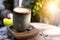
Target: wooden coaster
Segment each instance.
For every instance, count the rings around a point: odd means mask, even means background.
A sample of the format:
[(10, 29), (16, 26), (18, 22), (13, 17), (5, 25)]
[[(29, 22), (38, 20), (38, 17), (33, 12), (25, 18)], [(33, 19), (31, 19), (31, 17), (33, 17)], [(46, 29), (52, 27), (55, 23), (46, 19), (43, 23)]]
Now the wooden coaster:
[(38, 35), (39, 31), (39, 30), (34, 27), (31, 25), (31, 26), (33, 29), (29, 31), (19, 32), (16, 31), (13, 27), (14, 26), (10, 26), (6, 29), (8, 29), (8, 34), (9, 34), (13, 37), (19, 40), (24, 40), (36, 37)]

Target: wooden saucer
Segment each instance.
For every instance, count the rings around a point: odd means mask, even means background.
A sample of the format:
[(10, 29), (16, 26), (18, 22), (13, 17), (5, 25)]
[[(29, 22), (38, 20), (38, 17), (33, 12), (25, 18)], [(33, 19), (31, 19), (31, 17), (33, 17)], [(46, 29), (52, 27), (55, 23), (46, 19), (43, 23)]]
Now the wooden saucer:
[(38, 35), (39, 31), (39, 30), (34, 27), (31, 25), (31, 26), (33, 29), (29, 31), (19, 32), (16, 31), (13, 27), (14, 26), (10, 26), (6, 29), (8, 29), (8, 34), (13, 35), (11, 36), (19, 40), (24, 40), (36, 37)]

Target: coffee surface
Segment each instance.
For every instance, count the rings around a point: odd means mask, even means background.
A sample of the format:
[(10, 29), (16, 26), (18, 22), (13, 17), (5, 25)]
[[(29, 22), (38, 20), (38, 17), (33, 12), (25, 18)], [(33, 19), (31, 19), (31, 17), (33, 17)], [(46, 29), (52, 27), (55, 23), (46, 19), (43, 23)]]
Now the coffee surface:
[(23, 14), (30, 14), (31, 12), (31, 10), (27, 8), (17, 7), (14, 9), (13, 8), (14, 12), (15, 12)]

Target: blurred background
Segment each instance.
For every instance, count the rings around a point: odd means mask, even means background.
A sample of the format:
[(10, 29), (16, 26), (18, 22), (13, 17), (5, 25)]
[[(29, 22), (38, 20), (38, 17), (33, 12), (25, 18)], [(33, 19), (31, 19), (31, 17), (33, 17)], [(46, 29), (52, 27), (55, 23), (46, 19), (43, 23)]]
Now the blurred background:
[[(30, 8), (31, 10), (31, 22), (36, 22), (49, 24), (59, 26), (60, 24), (60, 16), (59, 18), (60, 14), (60, 7), (59, 3), (60, 5), (60, 0), (23, 0), (23, 1), (22, 4), (23, 7)], [(19, 5), (20, 1), (22, 1), (22, 0), (19, 1), (20, 0), (0, 0), (0, 26), (5, 26), (14, 24), (13, 23), (12, 18), (13, 20), (12, 16), (13, 18), (13, 8), (18, 7), (16, 6), (21, 6)], [(6, 22), (6, 20), (7, 20), (7, 21)], [(9, 20), (9, 21), (8, 22), (8, 20)]]

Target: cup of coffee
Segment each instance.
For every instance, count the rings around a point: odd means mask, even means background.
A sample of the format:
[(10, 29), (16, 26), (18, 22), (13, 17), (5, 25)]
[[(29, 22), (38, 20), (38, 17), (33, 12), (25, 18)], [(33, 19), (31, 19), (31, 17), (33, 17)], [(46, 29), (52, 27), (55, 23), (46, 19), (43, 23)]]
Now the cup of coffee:
[(13, 25), (16, 30), (21, 32), (26, 30), (29, 26), (29, 25), (31, 18), (31, 10), (29, 8), (17, 7), (13, 9), (14, 13), (13, 14)]

